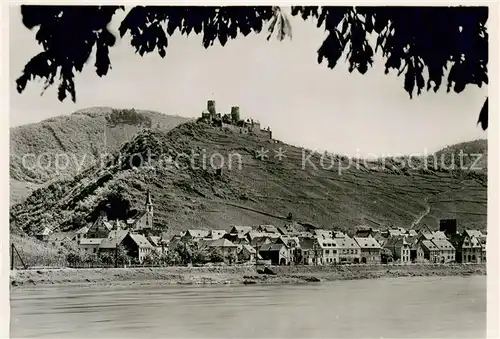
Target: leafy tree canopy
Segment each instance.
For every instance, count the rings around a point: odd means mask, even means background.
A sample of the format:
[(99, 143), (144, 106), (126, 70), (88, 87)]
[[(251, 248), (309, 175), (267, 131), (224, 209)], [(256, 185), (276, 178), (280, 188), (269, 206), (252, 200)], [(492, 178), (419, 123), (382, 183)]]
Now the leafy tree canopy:
[[(487, 7), (292, 7), (291, 15), (314, 20), (318, 27), (326, 30), (329, 34), (317, 51), (319, 64), (325, 59), (329, 68), (334, 68), (345, 53), (350, 72), (356, 70), (364, 75), (372, 64), (374, 53), (380, 49), (384, 59), (386, 74), (393, 70), (404, 77), (403, 88), (412, 97), (421, 94), (422, 90), (438, 91), (446, 81), (447, 91), (461, 92), (469, 85), (481, 86), (488, 83), (487, 69), (488, 59)], [(18, 93), (22, 93), (28, 82), (38, 77), (45, 81), (45, 89), (53, 84), (59, 75), (58, 98), (62, 102), (69, 94), (74, 102), (76, 95), (74, 80), (75, 73), (83, 70), (90, 55), (95, 51), (95, 71), (100, 76), (106, 75), (111, 67), (108, 50), (115, 45), (116, 38), (107, 28), (113, 16), (123, 6), (50, 6), (22, 5), (23, 24), (29, 29), (39, 27), (35, 37), (44, 50), (32, 58), (26, 65), (21, 76), (16, 80)], [(119, 33), (122, 38), (129, 32), (131, 45), (140, 56), (155, 51), (163, 58), (166, 54), (169, 37), (177, 31), (186, 36), (192, 33), (203, 34), (202, 45), (207, 48), (217, 40), (224, 46), (229, 40), (252, 32), (261, 33), (267, 28), (268, 40), (273, 33), (281, 40), (293, 33), (289, 21), (280, 8), (269, 6), (252, 7), (136, 6), (130, 10), (120, 25)], [(484, 130), (488, 124), (488, 105), (486, 100), (478, 120)], [(368, 39), (372, 33), (376, 38), (375, 42)]]

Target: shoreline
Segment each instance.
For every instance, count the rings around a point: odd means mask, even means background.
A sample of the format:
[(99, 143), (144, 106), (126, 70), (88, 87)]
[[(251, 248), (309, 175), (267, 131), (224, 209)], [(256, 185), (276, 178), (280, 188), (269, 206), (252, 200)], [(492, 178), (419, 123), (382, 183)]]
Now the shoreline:
[(141, 285), (170, 285), (174, 284), (181, 285), (259, 284), (296, 284), (327, 281), (370, 279), (398, 277), (457, 276), (486, 275), (486, 264), (413, 264), (404, 266), (390, 265), (357, 265), (335, 266), (274, 266), (269, 268), (276, 274), (259, 274), (255, 266), (192, 267), (110, 268), (99, 268), (77, 269), (68, 268), (28, 270), (15, 270), (10, 272), (10, 288), (19, 289), (24, 287), (47, 286), (82, 285), (98, 285), (115, 286), (136, 284)]

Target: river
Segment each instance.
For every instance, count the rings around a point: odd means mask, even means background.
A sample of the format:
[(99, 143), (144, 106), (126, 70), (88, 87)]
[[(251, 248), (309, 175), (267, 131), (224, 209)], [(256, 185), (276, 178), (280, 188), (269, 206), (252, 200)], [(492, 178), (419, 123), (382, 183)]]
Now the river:
[(324, 337), (333, 338), (477, 338), (486, 336), (486, 276), (468, 277), (446, 277), (402, 278), (329, 282), (308, 285), (184, 286), (125, 285), (109, 287), (97, 286), (39, 286), (29, 289), (13, 289), (11, 295), (11, 337), (20, 338), (133, 338), (187, 337), (196, 338), (220, 337), (231, 338), (286, 338)]

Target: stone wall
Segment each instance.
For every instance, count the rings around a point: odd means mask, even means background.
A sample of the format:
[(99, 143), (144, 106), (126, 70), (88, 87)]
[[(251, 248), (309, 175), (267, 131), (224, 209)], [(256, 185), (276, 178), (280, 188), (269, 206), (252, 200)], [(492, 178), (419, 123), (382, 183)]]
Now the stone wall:
[(235, 125), (224, 123), (222, 125), (222, 129), (228, 129), (234, 132), (235, 133), (247, 134), (249, 133), (249, 129), (246, 127), (240, 127)]

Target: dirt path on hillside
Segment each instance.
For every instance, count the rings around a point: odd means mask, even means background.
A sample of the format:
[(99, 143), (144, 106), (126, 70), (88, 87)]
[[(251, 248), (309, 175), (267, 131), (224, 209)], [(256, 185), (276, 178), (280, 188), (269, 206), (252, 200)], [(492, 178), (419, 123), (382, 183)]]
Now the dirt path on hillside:
[(410, 227), (410, 229), (413, 229), (413, 227), (419, 224), (422, 219), (430, 213), (431, 208), (428, 202), (429, 198), (425, 198), (424, 200), (426, 205), (426, 210), (414, 220)]

